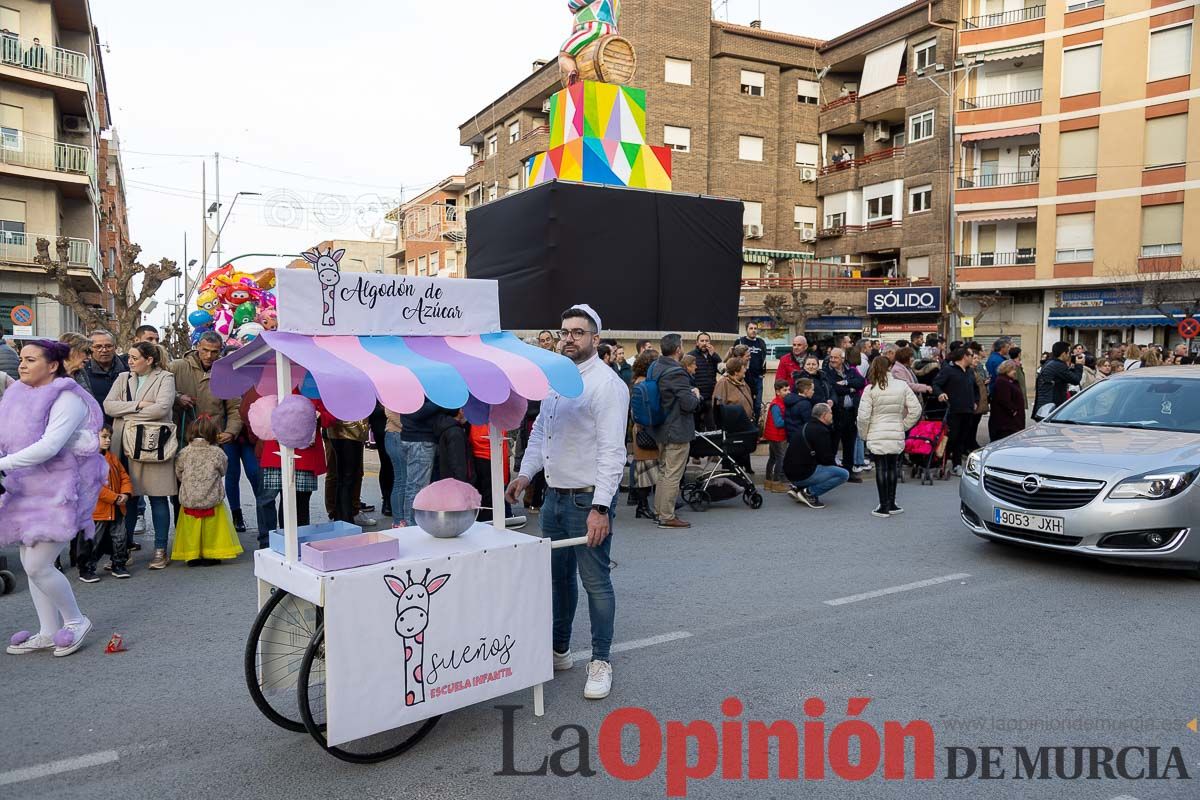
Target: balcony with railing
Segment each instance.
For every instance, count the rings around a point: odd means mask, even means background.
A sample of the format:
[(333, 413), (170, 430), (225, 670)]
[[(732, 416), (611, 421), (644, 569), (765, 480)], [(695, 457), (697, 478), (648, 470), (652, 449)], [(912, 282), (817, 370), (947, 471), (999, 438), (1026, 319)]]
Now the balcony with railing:
[(448, 205), (444, 203), (433, 203), (407, 208), (404, 213), (403, 226), (403, 237), (406, 242), (436, 242), (445, 239), (460, 241), (465, 238), (465, 227), (464, 223), (465, 211), (456, 205)]
[(858, 107), (859, 117), (863, 120), (874, 120), (889, 119), (895, 122), (903, 123), (907, 101), (907, 75), (901, 74), (893, 85), (868, 94), (859, 96)]
[(1039, 5), (1002, 12), (990, 13), (977, 16), (963, 18), (961, 25), (962, 31), (968, 31), (986, 29), (1043, 19), (1046, 14), (1046, 5)]
[[(49, 243), (49, 254), (52, 259), (57, 259), (56, 245), (58, 234), (50, 234), (6, 231), (0, 233), (0, 263), (23, 266), (36, 264), (38, 239), (46, 239)], [(79, 238), (67, 237), (67, 268), (74, 270), (88, 269), (98, 284), (102, 281), (102, 274), (97, 251), (90, 240)]]
[(984, 252), (959, 254), (955, 257), (957, 266), (965, 267), (1020, 266), (1036, 264), (1036, 248), (1021, 248), (1014, 252)]
[(958, 189), (973, 189), (1006, 187), (1036, 184), (1039, 179), (1040, 170), (1036, 167), (1022, 170), (999, 172), (976, 171), (958, 178)]
[(24, 38), (8, 34), (0, 34), (0, 67), (9, 67), (61, 79), (79, 82), (91, 86), (92, 72), (89, 55), (55, 46), (48, 47), (30, 38)]
[(878, 262), (862, 261), (800, 262), (795, 264), (793, 276), (767, 276), (760, 278), (742, 278), (741, 285), (743, 290), (774, 291), (843, 291), (864, 290), (870, 288), (931, 285), (930, 278), (910, 278), (896, 275), (896, 260)]
[(857, 92), (851, 91), (840, 95), (821, 106), (818, 121), (820, 132), (844, 131), (855, 127), (859, 124), (858, 97)]
[(70, 144), (27, 132), (4, 129), (2, 141), (0, 141), (0, 166), (5, 166), (48, 171), (67, 178), (84, 178), (86, 183), (95, 184), (94, 162), (91, 149), (80, 145)]
[(1040, 103), (1042, 98), (1042, 87), (1023, 90), (990, 94), (961, 98), (959, 102), (959, 111), (972, 111), (1035, 103)]

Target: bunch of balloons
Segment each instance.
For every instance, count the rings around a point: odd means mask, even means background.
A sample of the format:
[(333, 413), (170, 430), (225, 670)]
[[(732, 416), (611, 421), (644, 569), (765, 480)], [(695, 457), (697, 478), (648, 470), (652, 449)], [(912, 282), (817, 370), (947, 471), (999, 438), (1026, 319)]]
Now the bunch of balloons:
[(274, 269), (266, 269), (256, 273), (235, 272), (231, 264), (227, 264), (206, 277), (199, 285), (196, 301), (197, 309), (188, 314), (188, 322), (192, 327), (191, 342), (194, 347), (204, 333), (214, 330), (233, 346), (244, 344), (266, 330), (275, 330), (277, 326), (276, 296), (271, 291), (275, 284)]

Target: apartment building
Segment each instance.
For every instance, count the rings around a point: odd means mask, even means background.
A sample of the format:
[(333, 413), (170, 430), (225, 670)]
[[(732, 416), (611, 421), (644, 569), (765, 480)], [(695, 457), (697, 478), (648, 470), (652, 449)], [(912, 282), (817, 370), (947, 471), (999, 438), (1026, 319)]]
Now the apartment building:
[[(743, 320), (757, 318), (770, 325), (762, 306), (768, 280), (785, 264), (813, 258), (818, 216), (816, 192), (820, 60), (815, 39), (713, 20), (708, 0), (623, 0), (620, 33), (633, 43), (639, 60), (633, 86), (647, 90), (647, 143), (672, 147), (673, 191), (741, 198), (745, 209)], [(470, 148), (472, 163), (465, 173), (461, 205), (468, 209), (525, 187), (525, 161), (548, 148), (548, 96), (561, 88), (556, 61), (535, 61), (532, 74), (460, 125), (460, 143)]]
[(109, 124), (103, 67), (87, 0), (0, 0), (0, 324), (7, 335), (14, 331), (10, 313), (14, 306), (27, 306), (35, 311), (30, 326), (34, 335), (52, 337), (79, 327), (75, 313), (53, 301), (37, 297), (37, 292), (53, 292), (56, 288), (34, 263), (38, 238), (50, 240), (52, 257), (57, 237), (67, 237), (69, 273), (86, 300), (102, 305), (104, 273), (99, 251), (102, 199), (96, 160), (102, 132)]
[[(821, 203), (816, 252), (821, 262), (840, 266), (824, 267), (826, 285), (843, 290), (833, 296), (840, 315), (809, 318), (806, 329), (816, 332), (872, 331), (887, 339), (912, 331), (930, 332), (940, 328), (942, 297), (930, 287), (944, 287), (950, 267), (947, 246), (951, 197), (949, 146), (958, 4), (923, 0), (905, 6), (824, 43), (819, 52), (826, 65), (821, 83), (820, 146), (817, 191)], [(886, 289), (884, 301), (868, 309), (867, 298), (869, 289)], [(909, 295), (923, 302), (901, 303), (892, 300)]]
[(982, 298), (992, 307), (980, 314), (976, 335), (1016, 334), (1032, 352), (1063, 338), (1096, 350), (1124, 341), (1177, 343), (1172, 301), (1200, 297), (1200, 130), (1194, 33), (1195, 3), (1166, 0), (966, 0), (958, 35), (958, 49), (967, 71), (956, 110), (956, 280), (966, 308)]
[(405, 275), (439, 277), (464, 277), (466, 260), (464, 213), (459, 207), (466, 186), (464, 175), (454, 175), (446, 178), (387, 214), (386, 218), (397, 225), (396, 249), (388, 255), (395, 263), (395, 273)]

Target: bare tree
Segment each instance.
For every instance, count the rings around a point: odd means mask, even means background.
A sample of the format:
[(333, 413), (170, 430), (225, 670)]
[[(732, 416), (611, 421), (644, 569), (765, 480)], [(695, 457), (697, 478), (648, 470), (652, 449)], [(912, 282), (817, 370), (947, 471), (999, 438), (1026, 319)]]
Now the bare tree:
[[(130, 244), (124, 251), (126, 267), (111, 280), (111, 287), (106, 286), (105, 292), (110, 292), (113, 301), (114, 313), (110, 317), (103, 308), (86, 301), (81, 293), (74, 287), (68, 264), (68, 238), (59, 236), (55, 242), (55, 260), (50, 257), (50, 241), (40, 237), (36, 243), (37, 254), (34, 261), (55, 284), (55, 290), (38, 292), (36, 296), (56, 301), (68, 307), (80, 318), (85, 330), (105, 329), (113, 334), (119, 346), (124, 346), (132, 341), (135, 329), (141, 324), (141, 307), (167, 281), (181, 274), (174, 261), (164, 258), (147, 266), (136, 261), (142, 249), (136, 244)], [(133, 281), (139, 275), (143, 276), (140, 287), (135, 287)]]
[[(948, 308), (962, 320), (971, 320), (972, 328), (992, 310), (1007, 303), (1007, 298), (997, 292), (993, 294), (975, 294), (955, 296), (948, 303)], [(964, 310), (963, 301), (969, 301), (975, 304), (978, 310), (974, 314), (968, 313)]]
[[(1142, 289), (1142, 304), (1155, 309), (1168, 319), (1175, 320), (1180, 313), (1185, 318), (1200, 317), (1200, 281), (1181, 280), (1179, 272), (1155, 272), (1137, 272), (1133, 284)], [(1189, 264), (1182, 269), (1186, 273), (1196, 273), (1197, 267), (1193, 264)]]

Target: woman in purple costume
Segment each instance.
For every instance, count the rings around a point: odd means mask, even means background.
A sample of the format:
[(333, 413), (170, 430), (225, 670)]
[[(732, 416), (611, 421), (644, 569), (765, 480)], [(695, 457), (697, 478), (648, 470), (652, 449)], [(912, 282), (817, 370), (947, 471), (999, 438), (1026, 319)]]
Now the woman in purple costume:
[(40, 625), (37, 633), (22, 631), (11, 636), (8, 654), (19, 655), (52, 650), (55, 657), (74, 654), (93, 625), (80, 611), (68, 580), (55, 566), (55, 559), (80, 530), (89, 540), (94, 534), (92, 515), (106, 471), (106, 463), (99, 451), (98, 434), (104, 419), (95, 399), (66, 374), (65, 363), (71, 352), (67, 345), (39, 339), (24, 346), (20, 352), (19, 381), (8, 388), (0, 399), (0, 465), (4, 493), (0, 497), (0, 546), (17, 543)]

